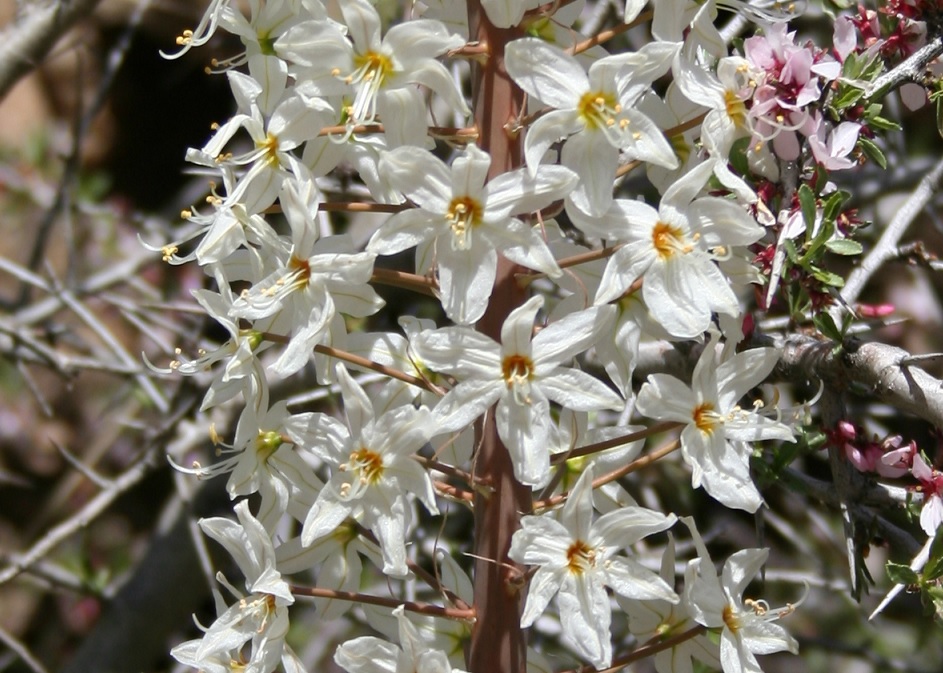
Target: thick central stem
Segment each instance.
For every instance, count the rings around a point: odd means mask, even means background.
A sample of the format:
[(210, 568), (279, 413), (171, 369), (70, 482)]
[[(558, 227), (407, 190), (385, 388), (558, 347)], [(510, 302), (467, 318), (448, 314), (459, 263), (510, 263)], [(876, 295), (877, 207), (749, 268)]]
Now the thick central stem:
[[(520, 623), (523, 589), (521, 568), (507, 558), (512, 535), (519, 527), (521, 514), (530, 510), (531, 490), (515, 480), (509, 453), (497, 435), (493, 410), (476, 427), (476, 446), (475, 475), (490, 486), (488, 495), (477, 495), (475, 502), (475, 541), (474, 600), (477, 617), (467, 657), (469, 670), (473, 673), (524, 673), (526, 665), (526, 646)], [(521, 165), (521, 145), (519, 137), (508, 134), (508, 122), (519, 117), (524, 103), (524, 94), (510, 79), (504, 67), (504, 47), (510, 40), (523, 36), (512, 29), (499, 29), (491, 24), (477, 0), (468, 2), (470, 36), (488, 47), (490, 57), (473, 72), (473, 107), (476, 123), (480, 131), (479, 146), (491, 154), (490, 178)], [(513, 276), (520, 268), (499, 256), (496, 281), (487, 311), (478, 324), (477, 329), (499, 341), (501, 328), (509, 313), (526, 299), (526, 293)]]

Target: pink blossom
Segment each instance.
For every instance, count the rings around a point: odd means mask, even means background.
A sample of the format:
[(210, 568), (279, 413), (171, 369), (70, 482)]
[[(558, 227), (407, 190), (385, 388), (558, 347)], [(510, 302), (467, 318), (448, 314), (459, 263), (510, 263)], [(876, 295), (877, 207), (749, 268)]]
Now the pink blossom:
[(829, 170), (843, 170), (855, 166), (856, 162), (848, 157), (854, 148), (861, 128), (860, 124), (853, 122), (842, 122), (828, 132), (824, 118), (817, 111), (808, 118), (802, 129), (802, 133), (808, 137), (809, 145), (816, 162)]
[(933, 536), (937, 528), (943, 520), (943, 474), (928, 465), (918, 453), (914, 456), (912, 473), (914, 477), (920, 481), (920, 489), (924, 494), (925, 498), (924, 505), (920, 517), (920, 526), (928, 536)]
[(821, 96), (821, 81), (831, 81), (840, 74), (840, 64), (820, 50), (813, 49), (812, 45), (800, 46), (794, 43), (795, 32), (788, 32), (784, 24), (768, 26), (764, 35), (747, 39), (744, 44), (746, 59), (762, 75), (755, 89), (750, 114), (754, 121), (754, 132), (765, 140), (773, 142), (773, 149), (779, 157), (788, 160), (798, 160), (800, 147), (795, 131), (807, 124), (809, 119), (808, 106)]

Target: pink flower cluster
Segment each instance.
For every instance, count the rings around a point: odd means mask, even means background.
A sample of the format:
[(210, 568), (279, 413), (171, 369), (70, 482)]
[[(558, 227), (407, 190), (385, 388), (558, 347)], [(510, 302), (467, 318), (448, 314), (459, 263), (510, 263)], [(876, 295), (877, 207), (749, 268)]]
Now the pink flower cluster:
[(943, 473), (929, 465), (917, 449), (916, 442), (912, 440), (905, 443), (902, 437), (897, 435), (880, 440), (876, 437), (868, 438), (860, 428), (847, 421), (839, 421), (835, 429), (825, 431), (830, 444), (842, 448), (846, 457), (856, 469), (862, 472), (874, 473), (887, 478), (898, 478), (909, 474), (920, 483), (914, 489), (924, 495), (924, 503), (920, 516), (920, 526), (928, 536), (932, 536), (943, 521)]
[[(824, 50), (815, 48), (810, 42), (803, 46), (795, 44), (795, 31), (788, 31), (784, 23), (767, 27), (764, 35), (748, 38), (744, 44), (745, 56), (755, 71), (762, 73), (756, 85), (750, 110), (755, 135), (765, 142), (771, 142), (774, 153), (782, 159), (793, 161), (799, 158), (801, 147), (797, 132), (806, 137), (815, 161), (831, 171), (851, 168), (856, 162), (849, 158), (862, 127), (858, 122), (844, 121), (832, 127), (812, 104), (822, 96), (823, 86), (827, 86), (841, 74), (841, 64)], [(847, 23), (837, 41), (841, 46), (837, 53), (843, 58), (855, 45), (854, 35), (849, 41)]]

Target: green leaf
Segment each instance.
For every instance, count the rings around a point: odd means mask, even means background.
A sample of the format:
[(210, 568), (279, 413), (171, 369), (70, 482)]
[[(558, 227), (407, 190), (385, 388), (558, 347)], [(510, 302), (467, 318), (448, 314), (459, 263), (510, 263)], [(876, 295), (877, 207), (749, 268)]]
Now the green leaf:
[(749, 146), (753, 138), (747, 137), (739, 139), (733, 143), (729, 156), (729, 160), (735, 172), (740, 175), (750, 175), (750, 171), (747, 153)]
[(929, 558), (923, 572), (924, 579), (928, 581), (933, 581), (943, 576), (943, 527), (938, 527), (932, 543), (930, 547)]
[(865, 155), (877, 164), (883, 169), (887, 169), (887, 160), (882, 150), (871, 140), (865, 137), (859, 136), (858, 143)]
[(819, 229), (806, 252), (802, 256), (802, 263), (805, 264), (814, 260), (819, 251), (832, 237), (834, 233), (834, 222), (823, 219)]
[(822, 283), (828, 286), (839, 288), (844, 287), (844, 280), (841, 276), (820, 268), (812, 266), (811, 269), (813, 277), (814, 277)]
[(936, 121), (938, 133), (943, 137), (943, 95), (936, 97)]
[(828, 313), (823, 312), (813, 318), (813, 322), (821, 334), (834, 341), (840, 343), (844, 340), (844, 336), (840, 331), (832, 318)]
[(825, 247), (832, 253), (845, 256), (851, 256), (861, 254), (863, 250), (863, 246), (859, 242), (848, 239), (833, 239), (825, 242)]
[(938, 625), (943, 625), (943, 588), (938, 585), (930, 585), (924, 587), (924, 592), (921, 598), (925, 609), (925, 614), (933, 614), (934, 620)]
[(790, 239), (786, 239), (784, 242), (784, 247), (788, 260), (794, 265), (799, 265), (799, 258), (797, 250), (794, 242)]
[(799, 187), (798, 196), (803, 218), (806, 225), (807, 238), (814, 227), (816, 210), (816, 200), (815, 195), (808, 185), (803, 184)]
[(864, 94), (864, 90), (853, 86), (845, 86), (840, 89), (838, 94), (833, 100), (832, 105), (838, 110), (843, 110), (855, 104)]
[(834, 222), (840, 213), (844, 204), (851, 195), (847, 192), (839, 190), (835, 192), (828, 197), (823, 206), (823, 221), (828, 222)]
[(910, 585), (915, 585), (920, 583), (920, 578), (916, 572), (906, 565), (889, 562), (886, 565), (886, 571), (888, 576), (895, 584)]
[(867, 118), (867, 122), (870, 127), (874, 129), (883, 131), (894, 130), (900, 130), (900, 126), (898, 123), (879, 116)]

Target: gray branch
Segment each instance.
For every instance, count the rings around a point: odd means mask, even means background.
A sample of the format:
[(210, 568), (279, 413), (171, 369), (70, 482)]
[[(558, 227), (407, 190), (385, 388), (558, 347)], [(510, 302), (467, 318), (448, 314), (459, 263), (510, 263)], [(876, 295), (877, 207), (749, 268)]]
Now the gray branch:
[(781, 348), (780, 372), (790, 380), (821, 380), (828, 388), (841, 391), (856, 386), (872, 399), (888, 403), (897, 409), (917, 416), (943, 430), (943, 382), (917, 367), (907, 365), (912, 356), (906, 350), (879, 343), (865, 343), (853, 338), (847, 339), (842, 348), (836, 350), (833, 342), (818, 340), (802, 334), (772, 340)]
[(2, 100), (17, 82), (41, 62), (59, 39), (76, 21), (92, 12), (100, 0), (59, 0), (51, 3), (41, 2), (30, 3), (19, 19), (15, 21), (0, 34), (0, 100)]
[(892, 90), (910, 81), (920, 81), (928, 64), (938, 57), (943, 53), (943, 37), (937, 36), (925, 45), (891, 70), (874, 80), (866, 89), (865, 98), (870, 100), (882, 97)]
[(923, 210), (938, 190), (940, 181), (943, 176), (943, 158), (921, 180), (910, 196), (884, 231), (876, 245), (859, 266), (850, 275), (841, 293), (842, 298), (849, 304), (855, 302), (871, 277), (885, 262), (897, 256), (900, 239), (915, 219)]

